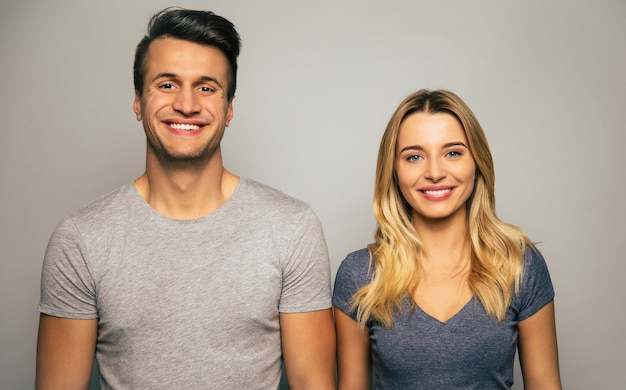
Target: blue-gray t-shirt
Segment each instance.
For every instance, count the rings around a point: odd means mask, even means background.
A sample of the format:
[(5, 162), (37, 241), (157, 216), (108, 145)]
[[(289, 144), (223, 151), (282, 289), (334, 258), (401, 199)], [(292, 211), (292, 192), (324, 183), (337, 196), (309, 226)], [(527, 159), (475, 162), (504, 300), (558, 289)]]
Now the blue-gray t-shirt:
[[(472, 299), (458, 312), (446, 322), (442, 322), (428, 315), (417, 306), (412, 310), (409, 301), (403, 302), (403, 314), (394, 316), (394, 326), (389, 330), (375, 320), (368, 321), (374, 372), (378, 389), (510, 389), (513, 384), (513, 368), (518, 336), (517, 324), (533, 315), (554, 298), (554, 291), (545, 261), (538, 251), (527, 250), (524, 255), (524, 272), (519, 293), (514, 297), (504, 320), (499, 323), (487, 314), (477, 298)], [(333, 304), (356, 321), (356, 312), (350, 310), (350, 300), (357, 290), (371, 281), (368, 249), (362, 249), (348, 255), (341, 264), (337, 273), (333, 295)]]

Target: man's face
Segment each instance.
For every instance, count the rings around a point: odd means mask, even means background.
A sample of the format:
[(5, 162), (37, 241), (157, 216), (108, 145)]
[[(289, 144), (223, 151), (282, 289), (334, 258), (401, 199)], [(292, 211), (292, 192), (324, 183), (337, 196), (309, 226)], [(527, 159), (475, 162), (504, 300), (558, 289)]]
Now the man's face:
[(142, 120), (148, 143), (148, 154), (152, 154), (162, 163), (208, 161), (219, 148), (220, 142), (225, 130), (233, 116), (232, 101), (227, 101), (228, 75), (229, 67), (227, 59), (219, 49), (183, 40), (168, 38), (159, 38), (151, 43), (148, 50), (144, 80), (144, 89), (140, 97), (137, 92), (133, 106), (138, 120)]

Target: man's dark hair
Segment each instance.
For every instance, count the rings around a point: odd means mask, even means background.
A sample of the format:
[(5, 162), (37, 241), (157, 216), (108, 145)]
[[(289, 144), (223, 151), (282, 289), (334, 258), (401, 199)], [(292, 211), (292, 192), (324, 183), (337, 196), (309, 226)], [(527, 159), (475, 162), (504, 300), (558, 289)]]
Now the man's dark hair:
[(143, 93), (144, 81), (146, 70), (146, 58), (150, 44), (157, 38), (174, 38), (214, 47), (220, 50), (225, 56), (229, 64), (229, 73), (227, 95), (228, 101), (234, 96), (236, 88), (237, 64), (237, 58), (239, 54), (241, 41), (234, 25), (226, 19), (209, 11), (190, 10), (178, 8), (167, 8), (153, 15), (148, 24), (148, 32), (137, 45), (134, 62), (134, 86), (140, 97)]

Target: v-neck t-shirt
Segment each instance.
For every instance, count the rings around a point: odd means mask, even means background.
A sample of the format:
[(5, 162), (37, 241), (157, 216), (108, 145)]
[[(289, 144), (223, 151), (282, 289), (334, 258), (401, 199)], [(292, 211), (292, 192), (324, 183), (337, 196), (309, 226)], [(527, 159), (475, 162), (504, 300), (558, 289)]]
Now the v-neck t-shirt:
[[(407, 300), (403, 301), (402, 314), (394, 314), (394, 326), (389, 330), (375, 320), (368, 320), (367, 325), (370, 335), (371, 351), (377, 389), (510, 389), (513, 384), (513, 368), (518, 336), (517, 324), (533, 315), (554, 298), (554, 291), (546, 263), (539, 251), (529, 249), (524, 254), (524, 271), (519, 293), (515, 295), (503, 321), (498, 322), (487, 314), (479, 299), (473, 298), (453, 316), (444, 322), (437, 320)], [(367, 248), (348, 254), (338, 269), (333, 294), (333, 304), (356, 321), (356, 311), (351, 310), (351, 297), (362, 287), (371, 281), (373, 269), (370, 265), (370, 256)]]

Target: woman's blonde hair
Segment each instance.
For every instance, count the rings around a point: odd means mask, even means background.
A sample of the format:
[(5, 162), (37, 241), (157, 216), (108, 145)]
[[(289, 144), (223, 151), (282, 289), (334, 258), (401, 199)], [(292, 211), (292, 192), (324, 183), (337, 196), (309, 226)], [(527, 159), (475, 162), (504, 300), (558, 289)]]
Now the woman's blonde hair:
[(380, 144), (376, 170), (373, 211), (378, 224), (373, 243), (368, 246), (371, 258), (370, 267), (373, 271), (371, 282), (357, 291), (352, 300), (352, 307), (356, 310), (359, 323), (363, 325), (372, 318), (389, 328), (393, 326), (395, 313), (402, 313), (402, 303), (406, 298), (414, 308), (413, 293), (419, 282), (422, 246), (412, 222), (412, 209), (401, 194), (395, 172), (396, 146), (400, 125), (405, 118), (417, 112), (450, 114), (461, 123), (468, 141), (468, 146), (476, 165), (476, 179), (473, 192), (467, 202), (468, 229), (471, 252), (471, 266), (468, 283), (474, 294), (481, 302), (488, 314), (498, 321), (504, 319), (514, 293), (518, 292), (523, 266), (523, 254), (526, 247), (533, 247), (527, 236), (518, 228), (498, 219), (495, 212), (495, 175), (492, 156), (484, 133), (477, 119), (462, 99), (452, 92), (443, 90), (420, 90), (408, 96), (398, 107), (388, 123)]

